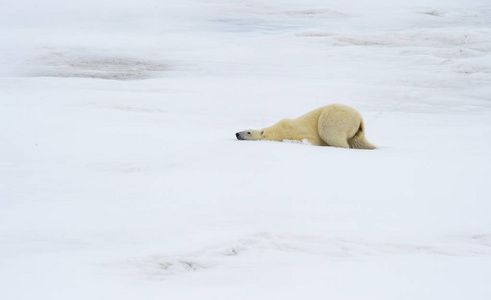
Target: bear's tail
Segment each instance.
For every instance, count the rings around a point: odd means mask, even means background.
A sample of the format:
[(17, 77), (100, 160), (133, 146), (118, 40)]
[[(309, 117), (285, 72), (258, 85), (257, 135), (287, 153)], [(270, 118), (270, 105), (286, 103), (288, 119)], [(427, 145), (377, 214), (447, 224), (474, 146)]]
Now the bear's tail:
[(348, 143), (350, 147), (350, 148), (359, 149), (376, 149), (376, 146), (375, 146), (368, 141), (365, 137), (364, 128), (364, 124), (361, 120), (359, 128), (355, 135), (352, 138), (348, 139)]

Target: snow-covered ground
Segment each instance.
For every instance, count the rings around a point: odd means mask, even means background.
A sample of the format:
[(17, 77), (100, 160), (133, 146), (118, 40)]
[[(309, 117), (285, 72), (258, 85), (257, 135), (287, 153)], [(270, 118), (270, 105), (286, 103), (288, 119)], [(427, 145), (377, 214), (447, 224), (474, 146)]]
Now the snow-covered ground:
[[(297, 0), (69, 1), (1, 0), (0, 23), (0, 299), (379, 299), (474, 299), (491, 299), (491, 6), (488, 1), (426, 1)], [(236, 141), (234, 133), (243, 129), (267, 127), (282, 118), (293, 118), (330, 102), (354, 106), (364, 116), (368, 140), (380, 147), (375, 151), (349, 150), (292, 143)]]

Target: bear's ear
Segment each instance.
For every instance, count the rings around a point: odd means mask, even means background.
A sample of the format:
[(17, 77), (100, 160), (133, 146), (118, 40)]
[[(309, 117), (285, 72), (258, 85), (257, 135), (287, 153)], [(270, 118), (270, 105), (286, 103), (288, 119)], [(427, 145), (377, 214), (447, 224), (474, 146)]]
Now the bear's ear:
[(265, 130), (261, 131), (261, 134), (264, 138), (265, 134), (265, 131), (263, 131)]

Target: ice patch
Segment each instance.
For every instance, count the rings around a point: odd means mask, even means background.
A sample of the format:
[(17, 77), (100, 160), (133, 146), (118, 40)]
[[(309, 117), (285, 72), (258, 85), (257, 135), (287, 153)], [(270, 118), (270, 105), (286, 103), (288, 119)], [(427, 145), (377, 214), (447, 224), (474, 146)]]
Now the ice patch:
[(349, 15), (345, 13), (331, 9), (317, 9), (312, 9), (290, 10), (282, 12), (285, 14), (290, 15), (296, 16), (294, 15), (305, 16), (319, 16), (331, 18), (337, 18), (348, 17)]
[[(333, 46), (383, 46), (411, 48), (414, 47), (428, 51), (432, 47), (437, 48), (432, 50), (440, 50), (443, 48), (454, 50), (448, 47), (458, 47), (457, 55), (451, 57), (462, 57), (462, 54), (468, 54), (464, 57), (486, 55), (491, 50), (486, 42), (486, 38), (487, 32), (478, 32), (465, 30), (461, 30), (452, 32), (443, 32), (437, 29), (433, 30), (427, 30), (419, 32), (413, 30), (388, 33), (384, 32), (360, 33), (343, 33), (327, 32), (315, 30), (301, 32), (294, 34), (298, 37), (322, 37), (327, 39), (325, 41)], [(468, 53), (469, 49), (478, 53)]]
[(162, 72), (169, 70), (169, 66), (162, 63), (122, 57), (116, 57), (85, 54), (67, 54), (54, 52), (40, 59), (41, 68), (30, 75), (34, 77), (62, 77), (85, 78), (105, 79), (116, 80), (132, 80), (156, 77)]
[(147, 113), (165, 113), (165, 111), (161, 109), (157, 108), (151, 108), (139, 107), (123, 105), (113, 104), (95, 103), (91, 103), (90, 106), (92, 106), (100, 108), (116, 110), (126, 112)]
[(335, 34), (329, 32), (315, 31), (308, 31), (304, 32), (301, 32), (296, 34), (296, 36), (301, 37), (329, 37), (335, 35)]

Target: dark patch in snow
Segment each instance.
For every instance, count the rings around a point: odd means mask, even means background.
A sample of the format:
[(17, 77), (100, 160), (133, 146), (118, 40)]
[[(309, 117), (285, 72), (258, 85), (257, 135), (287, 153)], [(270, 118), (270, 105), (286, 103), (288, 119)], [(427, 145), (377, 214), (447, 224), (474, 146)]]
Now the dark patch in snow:
[(477, 245), (472, 250), (446, 242), (433, 245), (402, 243), (391, 243), (351, 239), (335, 238), (293, 235), (285, 235), (266, 233), (261, 233), (235, 241), (231, 246), (208, 248), (191, 254), (172, 257), (158, 256), (138, 265), (147, 269), (144, 273), (149, 273), (148, 268), (154, 269), (151, 273), (163, 279), (183, 273), (227, 265), (237, 264), (240, 268), (251, 264), (250, 260), (259, 257), (285, 259), (285, 255), (301, 255), (318, 256), (327, 259), (344, 259), (348, 260), (390, 255), (402, 255), (413, 254), (445, 256), (463, 256), (490, 255), (491, 253), (487, 247), (491, 245), (491, 237), (487, 235), (476, 235), (471, 237), (471, 241)]
[(475, 243), (476, 242), (481, 245), (491, 247), (491, 234), (478, 234), (480, 235), (476, 235), (472, 236), (472, 239)]
[(419, 14), (427, 15), (436, 17), (440, 17), (444, 16), (446, 12), (435, 10), (429, 10), (427, 11), (419, 12)]
[(159, 267), (164, 270), (183, 269), (187, 271), (194, 271), (199, 269), (202, 268), (200, 265), (194, 262), (188, 261), (172, 261), (170, 262), (163, 262), (159, 263)]

